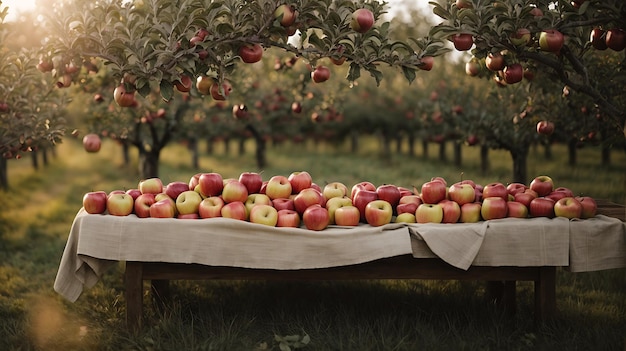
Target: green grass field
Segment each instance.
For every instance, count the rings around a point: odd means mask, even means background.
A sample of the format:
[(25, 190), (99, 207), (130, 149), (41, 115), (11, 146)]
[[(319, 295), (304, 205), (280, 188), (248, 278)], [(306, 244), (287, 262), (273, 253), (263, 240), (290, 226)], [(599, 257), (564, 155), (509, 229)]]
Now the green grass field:
[[(134, 188), (139, 180), (134, 164), (122, 165), (120, 149), (108, 141), (99, 154), (88, 155), (75, 142), (65, 141), (47, 167), (33, 171), (27, 158), (9, 162), (10, 191), (0, 193), (0, 350), (281, 350), (281, 346), (298, 347), (294, 340), (307, 342), (307, 350), (626, 350), (626, 269), (574, 274), (557, 270), (557, 318), (541, 326), (533, 325), (533, 288), (531, 283), (518, 283), (518, 314), (511, 318), (483, 300), (484, 284), (480, 282), (434, 281), (287, 282), (209, 282), (179, 281), (172, 284), (174, 304), (164, 315), (146, 305), (146, 326), (138, 335), (131, 335), (126, 330), (121, 264), (108, 271), (95, 287), (86, 291), (75, 304), (69, 303), (53, 291), (53, 282), (73, 217), (80, 208), (82, 196), (86, 191)], [(325, 144), (287, 145), (268, 148), (268, 168), (263, 170), (264, 178), (300, 170), (308, 170), (316, 182), (342, 181), (350, 185), (362, 180), (416, 187), (435, 176), (442, 176), (451, 182), (468, 177), (484, 184), (494, 181), (510, 182), (511, 164), (508, 154), (493, 150), (490, 174), (480, 174), (477, 149), (465, 148), (462, 168), (437, 161), (435, 146), (431, 148), (429, 157), (395, 154), (390, 158), (381, 157), (377, 143), (367, 140), (357, 154), (350, 154), (345, 146), (337, 148)], [(529, 178), (545, 173), (553, 177), (557, 186), (568, 186), (578, 193), (626, 204), (626, 153), (616, 150), (612, 156), (612, 166), (600, 167), (598, 149), (588, 148), (580, 150), (578, 167), (569, 167), (564, 157), (566, 150), (556, 145), (552, 161), (544, 160), (542, 149), (533, 149), (529, 161)], [(245, 154), (239, 155), (234, 144), (227, 155), (219, 144), (212, 156), (202, 155), (199, 170), (190, 167), (191, 159), (185, 147), (173, 145), (162, 156), (161, 177), (164, 181), (187, 180), (198, 171), (216, 171), (227, 177), (236, 177), (243, 171), (258, 171), (250, 144)]]

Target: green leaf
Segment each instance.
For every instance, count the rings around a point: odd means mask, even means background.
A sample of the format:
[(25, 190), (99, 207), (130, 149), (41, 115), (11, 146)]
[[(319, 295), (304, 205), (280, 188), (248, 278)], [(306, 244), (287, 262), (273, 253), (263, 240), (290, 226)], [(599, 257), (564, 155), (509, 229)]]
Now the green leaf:
[(433, 6), (433, 13), (438, 16), (446, 20), (449, 20), (452, 16), (450, 12), (449, 12), (445, 9), (438, 3), (434, 2), (429, 2), (429, 4)]
[(383, 78), (383, 73), (380, 71), (374, 68), (366, 68), (370, 74), (376, 81), (377, 86), (379, 86)]
[(415, 80), (416, 76), (416, 71), (412, 68), (406, 66), (402, 66), (402, 70), (405, 77), (409, 83), (410, 84)]
[(169, 101), (172, 98), (173, 94), (173, 85), (171, 82), (164, 80), (163, 79), (160, 83), (160, 91), (161, 95), (165, 101)]
[(361, 69), (360, 65), (354, 62), (353, 61), (350, 65), (348, 73), (346, 77), (350, 82), (353, 82), (360, 78), (360, 69)]

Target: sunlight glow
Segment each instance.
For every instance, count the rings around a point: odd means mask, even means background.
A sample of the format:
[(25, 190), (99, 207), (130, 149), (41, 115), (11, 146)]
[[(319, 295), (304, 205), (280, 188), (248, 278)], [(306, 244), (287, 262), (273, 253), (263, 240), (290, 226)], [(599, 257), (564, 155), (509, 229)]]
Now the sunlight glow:
[(20, 14), (32, 11), (36, 8), (36, 0), (2, 0), (1, 3), (0, 8), (8, 7), (8, 14), (5, 20), (7, 22), (14, 21), (18, 18)]

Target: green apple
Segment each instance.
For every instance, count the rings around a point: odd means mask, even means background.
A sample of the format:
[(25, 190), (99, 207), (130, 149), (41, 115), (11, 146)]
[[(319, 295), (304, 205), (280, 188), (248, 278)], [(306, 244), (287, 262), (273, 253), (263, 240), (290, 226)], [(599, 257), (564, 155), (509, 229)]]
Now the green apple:
[(251, 208), (250, 212), (249, 217), (250, 222), (274, 227), (277, 225), (278, 217), (278, 211), (272, 206), (268, 204), (257, 204)]
[(198, 213), (199, 205), (203, 200), (201, 196), (196, 192), (192, 190), (188, 190), (179, 194), (175, 200), (178, 213), (183, 215), (187, 214)]

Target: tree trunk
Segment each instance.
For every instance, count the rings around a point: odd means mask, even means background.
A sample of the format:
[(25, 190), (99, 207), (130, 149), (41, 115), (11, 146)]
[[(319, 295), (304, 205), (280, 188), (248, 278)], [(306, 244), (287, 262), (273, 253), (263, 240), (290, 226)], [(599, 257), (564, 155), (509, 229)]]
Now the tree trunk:
[(527, 184), (527, 159), (529, 147), (525, 147), (521, 149), (511, 150), (510, 151), (513, 161), (513, 182), (518, 182), (523, 184)]
[(402, 142), (403, 140), (402, 135), (398, 133), (396, 136), (395, 140), (396, 142), (396, 153), (399, 154), (402, 152)]
[(243, 156), (245, 153), (245, 146), (246, 138), (244, 137), (240, 137), (238, 141), (238, 150), (239, 156)]
[(0, 157), (0, 189), (2, 189), (7, 190), (8, 188), (8, 168), (7, 170), (8, 163), (7, 159), (1, 156)]
[(122, 142), (122, 148), (123, 164), (126, 166), (130, 164), (130, 157), (129, 152), (130, 154), (130, 147), (128, 143), (126, 142)]
[(601, 150), (601, 165), (604, 166), (609, 166), (611, 163), (611, 147), (606, 143), (602, 143)]
[(226, 136), (223, 140), (224, 149), (224, 153), (225, 155), (229, 155), (230, 153), (230, 139), (227, 137)]
[(427, 159), (428, 157), (428, 147), (429, 145), (427, 140), (425, 139), (422, 140), (423, 157)]
[(191, 156), (191, 160), (192, 168), (196, 170), (200, 168), (199, 165), (199, 159), (198, 142), (196, 138), (192, 138), (189, 140), (188, 149), (190, 150)]
[(212, 137), (208, 137), (206, 141), (206, 152), (208, 155), (212, 155), (214, 150), (214, 142)]
[(38, 170), (39, 168), (38, 156), (38, 152), (33, 150), (32, 152), (31, 150), (31, 156), (32, 166), (34, 170)]
[(574, 138), (573, 138), (569, 140), (568, 145), (568, 164), (571, 166), (576, 166), (577, 162), (577, 145), (578, 141)]
[(489, 153), (489, 147), (485, 145), (481, 145), (480, 148), (480, 162), (481, 170), (483, 175), (487, 174), (490, 168)]
[(264, 137), (251, 125), (246, 125), (246, 129), (250, 131), (254, 138), (256, 145), (255, 155), (257, 166), (262, 171), (266, 166), (266, 141)]
[(458, 142), (454, 142), (453, 146), (454, 148), (454, 165), (458, 167), (462, 165), (462, 143)]
[(48, 153), (49, 149), (48, 148), (44, 148), (41, 150), (42, 158), (42, 162), (44, 167), (48, 166)]
[(443, 142), (439, 143), (439, 160), (443, 162), (445, 162), (447, 161), (446, 150), (446, 143), (445, 141), (441, 141)]
[(151, 178), (158, 177), (160, 149), (153, 149), (149, 152), (141, 149), (139, 151), (138, 163), (140, 179), (146, 179)]
[(352, 131), (350, 137), (350, 148), (352, 153), (356, 153), (358, 151), (359, 141), (359, 133), (356, 131)]
[(544, 144), (544, 156), (546, 160), (552, 160), (553, 157), (552, 152), (552, 146), (550, 142), (546, 142), (548, 143)]
[(382, 133), (380, 139), (381, 139), (382, 147), (382, 156), (385, 160), (389, 160), (391, 156), (391, 139), (386, 133)]
[(408, 136), (408, 152), (410, 156), (415, 156), (415, 139), (414, 135), (410, 133)]

